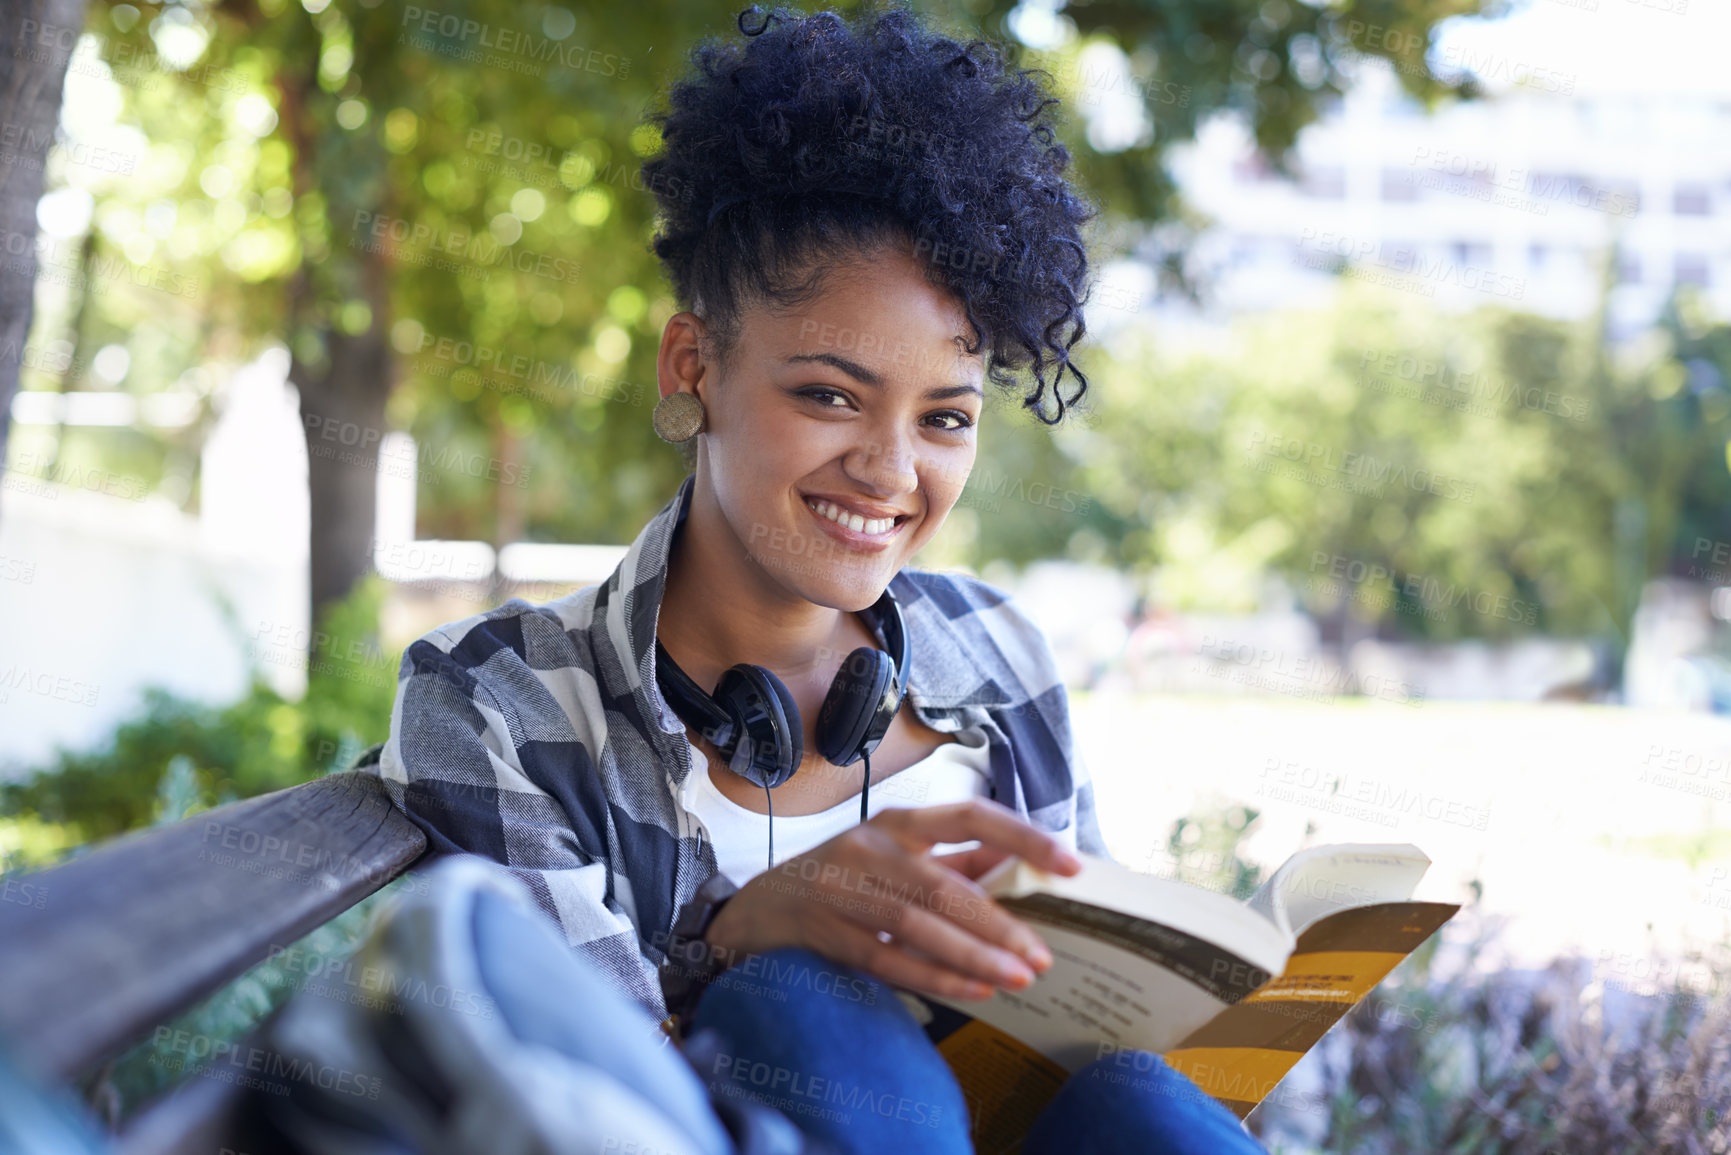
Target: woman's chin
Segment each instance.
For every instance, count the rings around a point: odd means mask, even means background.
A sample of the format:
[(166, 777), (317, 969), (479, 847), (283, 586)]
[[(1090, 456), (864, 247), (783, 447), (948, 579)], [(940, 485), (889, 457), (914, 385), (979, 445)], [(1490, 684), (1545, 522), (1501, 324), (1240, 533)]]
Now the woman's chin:
[(792, 593), (809, 602), (847, 612), (865, 610), (876, 602), (897, 570), (883, 565), (851, 567), (827, 563), (819, 573), (808, 561), (797, 573), (791, 565), (779, 571), (774, 567), (766, 567), (766, 571)]

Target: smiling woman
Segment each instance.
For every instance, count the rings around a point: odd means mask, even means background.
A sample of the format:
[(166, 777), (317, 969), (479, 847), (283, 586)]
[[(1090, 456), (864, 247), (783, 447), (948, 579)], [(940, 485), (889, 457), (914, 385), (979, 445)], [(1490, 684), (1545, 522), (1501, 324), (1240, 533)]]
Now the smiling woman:
[[(845, 1112), (786, 1110), (817, 1151), (968, 1151), (967, 1112), (941, 1058), (885, 984), (959, 999), (1024, 988), (1053, 961), (1038, 933), (991, 900), (976, 880), (1012, 854), (1059, 874), (1080, 869), (1074, 851), (1105, 856), (1089, 774), (1075, 751), (1065, 691), (1041, 631), (1003, 592), (973, 578), (910, 568), (955, 505), (975, 460), (986, 389), (1011, 389), (1043, 421), (1058, 423), (1088, 385), (1067, 354), (1084, 333), (1079, 297), (1089, 268), (1078, 229), (1094, 212), (1067, 183), (1068, 154), (1053, 133), (1054, 100), (1031, 72), (1007, 70), (994, 46), (938, 36), (903, 9), (843, 18), (750, 10), (738, 21), (745, 38), (705, 41), (661, 114), (663, 151), (642, 166), (645, 186), (666, 190), (654, 245), (683, 308), (666, 322), (659, 349), (656, 432), (684, 447), (692, 471), (605, 583), (541, 606), (517, 601), (431, 632), (409, 648), (380, 775), (436, 853), (475, 852), (511, 867), (575, 948), (679, 1037), (730, 1070), (745, 1053), (811, 1081), (919, 1099), (921, 1111), (847, 1121)], [(1047, 1146), (1115, 1125), (1133, 1150), (1255, 1150), (1231, 1116), (1184, 1105), (1173, 1083), (1150, 1080), (1102, 1105), (1098, 1086), (1053, 1104)], [(871, 1011), (837, 1017), (839, 990), (869, 994)], [(740, 982), (768, 957), (771, 982)]]
[[(962, 489), (974, 461), (982, 399), (980, 359), (962, 349), (965, 318), (960, 305), (927, 281), (910, 253), (892, 248), (829, 272), (825, 291), (803, 309), (780, 315), (754, 308), (745, 315), (739, 345), (726, 363), (702, 353), (703, 322), (692, 313), (680, 313), (665, 326), (659, 363), (662, 395), (686, 391), (701, 400), (706, 428), (698, 436), (693, 517), (672, 566), (667, 603), (675, 607), (693, 593), (706, 600), (716, 588), (737, 589), (735, 633), (762, 638), (756, 615), (784, 621), (794, 602), (859, 611), (875, 601), (893, 577), (938, 531)], [(896, 334), (896, 343), (917, 353), (899, 365), (886, 349), (823, 350), (814, 335), (845, 322), (871, 333)], [(717, 639), (715, 660), (735, 654), (736, 639)], [(675, 629), (698, 614), (668, 614)]]

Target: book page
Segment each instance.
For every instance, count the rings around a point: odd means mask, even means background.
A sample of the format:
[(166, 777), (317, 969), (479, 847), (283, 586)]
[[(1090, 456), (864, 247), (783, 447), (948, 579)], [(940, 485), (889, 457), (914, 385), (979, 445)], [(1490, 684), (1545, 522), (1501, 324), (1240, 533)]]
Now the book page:
[(1291, 942), (1272, 923), (1229, 897), (1194, 886), (1137, 873), (1107, 860), (1084, 856), (1084, 871), (1070, 878), (1053, 875), (1020, 862), (1008, 862), (980, 881), (1005, 909), (1034, 927), (1053, 952), (1054, 965), (1023, 992), (1000, 990), (984, 1001), (940, 1001), (1021, 1041), (1070, 1072), (1117, 1047), (1162, 1052), (1282, 971)]
[(1298, 852), (1288, 859), (1244, 905), (1270, 919), (1296, 941), (1311, 924), (1336, 911), (1379, 903), (1402, 902), (1410, 899), (1431, 862), (1419, 848), (1410, 844), (1322, 845)]

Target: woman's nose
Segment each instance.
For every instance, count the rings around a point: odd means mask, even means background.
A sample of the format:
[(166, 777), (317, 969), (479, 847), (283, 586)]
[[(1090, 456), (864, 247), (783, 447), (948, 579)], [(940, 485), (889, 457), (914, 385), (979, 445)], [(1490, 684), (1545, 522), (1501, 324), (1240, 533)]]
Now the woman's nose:
[(856, 481), (885, 493), (913, 492), (918, 486), (917, 457), (906, 439), (893, 437), (872, 440), (857, 448), (845, 463), (847, 471)]

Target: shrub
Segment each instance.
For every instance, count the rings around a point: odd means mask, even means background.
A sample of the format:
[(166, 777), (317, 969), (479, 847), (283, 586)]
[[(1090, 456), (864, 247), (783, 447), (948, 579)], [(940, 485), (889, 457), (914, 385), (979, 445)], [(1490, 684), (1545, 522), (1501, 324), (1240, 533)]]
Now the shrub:
[[(1636, 987), (1597, 978), (1589, 958), (1561, 957), (1541, 971), (1480, 970), (1497, 936), (1475, 900), (1407, 959), (1322, 1039), (1250, 1117), (1250, 1128), (1273, 1154), (1408, 1155), (1725, 1155), (1731, 1147), (1731, 944), (1721, 944), (1667, 971), (1669, 982)], [(1208, 809), (1173, 823), (1166, 850), (1183, 880), (1246, 898), (1262, 878), (1261, 868), (1240, 858), (1238, 848), (1257, 820), (1256, 810)]]
[[(16, 782), (0, 785), (0, 816), (67, 827), (70, 843), (94, 842), (153, 823), (168, 808), (181, 817), (230, 801), (279, 789), (349, 766), (366, 746), (386, 739), (395, 692), (395, 664), (351, 659), (351, 647), (338, 644), (312, 656), (306, 694), (299, 702), (287, 700), (255, 676), (246, 696), (228, 706), (210, 706), (154, 687), (145, 690), (142, 710), (118, 728), (106, 746), (90, 752), (59, 751), (48, 765)], [(376, 578), (364, 583), (320, 620), (326, 637), (370, 640), (375, 636), (385, 586)], [(172, 797), (159, 797), (159, 787), (173, 765)], [(376, 644), (358, 647), (376, 656)]]

